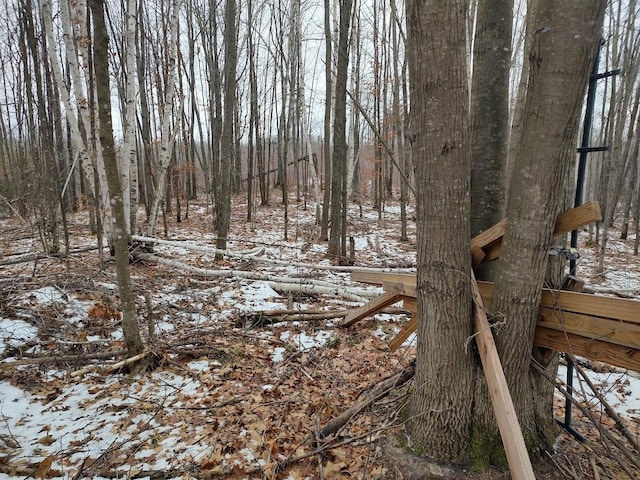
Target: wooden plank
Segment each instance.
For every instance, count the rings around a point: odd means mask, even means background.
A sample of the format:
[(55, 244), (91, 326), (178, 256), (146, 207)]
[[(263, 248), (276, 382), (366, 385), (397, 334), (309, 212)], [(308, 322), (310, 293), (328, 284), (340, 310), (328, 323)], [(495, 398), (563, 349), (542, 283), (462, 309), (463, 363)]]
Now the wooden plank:
[(391, 341), (389, 345), (391, 352), (395, 352), (409, 337), (411, 334), (417, 330), (418, 322), (418, 317), (416, 312), (411, 318), (402, 328)]
[(408, 274), (384, 273), (360, 271), (351, 272), (351, 278), (352, 280), (375, 285), (382, 285), (385, 281), (390, 282), (406, 283), (416, 285), (416, 274)]
[(398, 292), (388, 291), (381, 296), (377, 297), (367, 304), (355, 309), (351, 312), (341, 321), (339, 325), (345, 327), (349, 326), (368, 316), (376, 313), (380, 310), (399, 301), (402, 297)]
[[(640, 300), (626, 299), (566, 291), (543, 289), (540, 306), (585, 315), (627, 322), (640, 325)], [(487, 282), (478, 282), (478, 286), (486, 303), (493, 293), (493, 283)]]
[(545, 289), (542, 294), (541, 306), (560, 309), (566, 311), (598, 317), (606, 318), (623, 321), (640, 325), (640, 300), (617, 298), (590, 294), (560, 291), (552, 291)]
[(395, 292), (403, 296), (413, 298), (417, 298), (417, 294), (415, 282), (415, 276), (413, 282), (405, 282), (383, 281), (382, 285), (383, 289), (387, 292)]
[(566, 211), (559, 215), (556, 220), (554, 231), (554, 236), (565, 234), (584, 226), (597, 221), (601, 221), (602, 217), (598, 201), (592, 201)]
[(505, 232), (507, 223), (507, 219), (504, 219), (486, 230), (477, 235), (471, 239), (471, 246), (472, 250), (478, 247), (483, 249), (497, 242), (501, 242), (503, 236)]
[(628, 347), (612, 344), (604, 341), (592, 339), (543, 327), (538, 327), (535, 334), (534, 343), (535, 345), (548, 348), (553, 350), (566, 352), (573, 355), (585, 357), (595, 361), (599, 361), (620, 367), (640, 372), (640, 349), (636, 349)]
[(640, 327), (634, 324), (576, 313), (561, 311), (544, 307), (540, 307), (538, 317), (537, 326), (563, 332), (563, 331), (585, 337), (623, 346), (640, 349)]
[(476, 335), (475, 336), (497, 421), (503, 444), (512, 476), (516, 480), (535, 479), (529, 456), (506, 380), (483, 304), (483, 300), (472, 272), (472, 279), (471, 284), (474, 301), (473, 315)]
[[(554, 230), (554, 236), (562, 235), (576, 229), (594, 222), (602, 220), (599, 204), (596, 200), (563, 212), (557, 217)], [(486, 255), (484, 262), (492, 261), (498, 258), (501, 252), (502, 239), (501, 236), (499, 241), (497, 240), (486, 247), (482, 247)]]

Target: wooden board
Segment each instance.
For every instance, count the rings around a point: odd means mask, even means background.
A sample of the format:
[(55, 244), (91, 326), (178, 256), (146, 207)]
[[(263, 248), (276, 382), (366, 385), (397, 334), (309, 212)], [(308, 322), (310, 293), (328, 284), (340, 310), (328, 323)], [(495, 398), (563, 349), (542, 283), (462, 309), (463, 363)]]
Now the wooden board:
[(417, 313), (417, 299), (415, 298), (410, 297), (406, 297), (404, 298), (403, 299), (403, 308), (408, 311), (412, 313)]
[(400, 295), (412, 298), (417, 298), (417, 293), (415, 283), (411, 284), (410, 282), (389, 282), (385, 281), (381, 284), (385, 292), (395, 292)]
[(613, 344), (604, 341), (591, 339), (581, 336), (549, 329), (544, 327), (538, 327), (535, 333), (534, 344), (538, 346), (545, 347), (553, 350), (566, 352), (573, 355), (585, 357), (595, 361), (599, 361), (640, 372), (640, 350)]
[(375, 314), (380, 310), (399, 301), (403, 298), (399, 293), (391, 291), (386, 291), (382, 296), (377, 297), (365, 305), (355, 309), (351, 312), (338, 324), (343, 327), (349, 326), (368, 316)]
[[(627, 322), (640, 325), (640, 300), (617, 298), (598, 295), (566, 291), (543, 289), (540, 307), (554, 308), (566, 312), (571, 312), (591, 316)], [(492, 296), (494, 285), (490, 282), (478, 282), (478, 286), (485, 301)]]
[(413, 333), (417, 330), (418, 323), (418, 319), (417, 314), (413, 314), (411, 318), (401, 329), (391, 341), (389, 345), (391, 352), (395, 352), (409, 337)]
[(634, 324), (576, 313), (561, 311), (544, 307), (540, 307), (539, 312), (537, 326), (562, 332), (565, 331), (569, 333), (618, 345), (640, 349), (640, 326)]
[(382, 285), (385, 281), (390, 282), (405, 283), (416, 286), (416, 274), (410, 274), (382, 273), (375, 272), (358, 271), (351, 272), (351, 280), (374, 285)]
[[(557, 217), (554, 229), (554, 236), (562, 235), (594, 222), (602, 220), (599, 204), (598, 202), (592, 201), (564, 212)], [(495, 228), (496, 232), (491, 235), (487, 235), (487, 239), (496, 236), (499, 231), (502, 230), (502, 234), (498, 240), (496, 240), (483, 248), (486, 256), (483, 263), (498, 259), (501, 253), (502, 237), (504, 233), (504, 226), (500, 223), (479, 235), (482, 235)]]
[(474, 299), (473, 315), (476, 335), (475, 336), (495, 414), (511, 473), (514, 480), (536, 480), (531, 463), (507, 383), (484, 307), (482, 297), (472, 272), (471, 288)]

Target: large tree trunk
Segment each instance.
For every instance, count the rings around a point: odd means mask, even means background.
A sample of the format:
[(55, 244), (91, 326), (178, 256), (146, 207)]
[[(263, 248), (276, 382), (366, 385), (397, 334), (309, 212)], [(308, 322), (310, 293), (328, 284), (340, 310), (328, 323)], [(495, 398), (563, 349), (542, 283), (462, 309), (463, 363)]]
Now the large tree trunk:
[(324, 128), (323, 149), (324, 181), (324, 187), (322, 213), (321, 229), (320, 240), (328, 240), (329, 224), (329, 210), (331, 190), (331, 111), (332, 85), (332, 61), (330, 7), (330, 0), (324, 0), (324, 25), (325, 47), (325, 102), (323, 128)]
[(523, 432), (530, 445), (536, 444), (553, 433), (552, 411), (543, 417), (536, 405), (541, 402), (548, 402), (548, 398), (536, 398), (532, 386), (530, 361), (539, 302), (548, 264), (548, 255), (555, 219), (561, 208), (565, 189), (575, 163), (575, 148), (583, 97), (599, 39), (606, 1), (602, 0), (574, 0), (563, 2), (540, 0), (534, 4), (531, 50), (528, 54), (530, 65), (522, 138), (510, 191), (507, 216), (510, 220), (504, 236), (502, 255), (498, 264), (492, 309), (503, 324), (497, 328), (497, 344)]
[(121, 185), (115, 150), (111, 117), (109, 72), (108, 67), (108, 37), (104, 17), (104, 0), (91, 0), (90, 5), (94, 20), (94, 56), (100, 128), (99, 132), (111, 201), (111, 211), (114, 221), (114, 242), (116, 261), (116, 269), (118, 289), (122, 308), (122, 323), (123, 333), (128, 352), (130, 356), (136, 355), (142, 351), (143, 347), (139, 332), (135, 301), (133, 293), (129, 269), (129, 252), (128, 245), (129, 235), (127, 234), (125, 213), (123, 206), (123, 191)]
[(468, 125), (468, 92), (465, 37), (467, 2), (462, 0), (443, 2), (436, 0), (418, 1), (412, 0), (407, 3), (408, 47), (413, 144), (413, 156), (416, 167), (418, 262), (417, 282), (419, 323), (415, 391), (410, 403), (408, 429), (416, 450), (421, 454), (443, 462), (463, 463), (468, 462), (472, 416), (474, 381), (474, 357), (466, 347), (467, 339), (472, 335), (470, 287), (469, 224), (470, 202), (469, 195), (470, 163)]

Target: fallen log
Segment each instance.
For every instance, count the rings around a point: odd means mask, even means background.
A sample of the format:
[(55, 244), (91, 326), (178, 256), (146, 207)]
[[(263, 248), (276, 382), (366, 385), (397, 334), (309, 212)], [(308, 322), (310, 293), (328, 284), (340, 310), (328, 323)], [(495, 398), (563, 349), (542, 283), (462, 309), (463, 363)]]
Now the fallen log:
[(203, 277), (216, 278), (239, 278), (263, 281), (275, 290), (295, 293), (318, 294), (324, 294), (339, 297), (349, 301), (367, 302), (368, 298), (377, 295), (380, 291), (360, 288), (349, 288), (314, 279), (292, 278), (275, 276), (258, 272), (239, 270), (214, 270), (197, 267), (175, 260), (170, 260), (149, 254), (140, 254), (141, 258), (154, 261), (167, 266), (192, 273)]
[(126, 349), (122, 350), (75, 355), (56, 355), (41, 357), (25, 358), (11, 362), (0, 362), (0, 368), (8, 368), (16, 366), (33, 364), (52, 363), (75, 362), (79, 362), (87, 360), (102, 359), (124, 356), (128, 353)]

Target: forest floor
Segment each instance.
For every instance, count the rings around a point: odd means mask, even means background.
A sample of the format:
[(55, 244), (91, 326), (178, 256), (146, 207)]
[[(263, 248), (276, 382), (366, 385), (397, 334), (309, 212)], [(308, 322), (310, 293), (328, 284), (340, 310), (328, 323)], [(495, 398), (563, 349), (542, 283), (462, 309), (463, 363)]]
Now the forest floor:
[[(330, 479), (337, 478), (390, 479), (411, 477), (389, 457), (400, 451), (388, 442), (404, 444), (402, 413), (412, 387), (409, 382), (358, 413), (336, 431), (323, 435), (323, 427), (357, 402), (371, 388), (410, 365), (415, 356), (415, 336), (393, 354), (387, 344), (408, 318), (398, 307), (362, 321), (347, 330), (336, 327), (347, 310), (380, 293), (380, 289), (350, 281), (349, 268), (337, 269), (320, 241), (313, 209), (291, 202), (288, 240), (284, 240), (281, 206), (255, 208), (253, 222), (246, 222), (246, 203), (234, 206), (228, 250), (238, 255), (215, 260), (211, 213), (205, 204), (189, 205), (188, 217), (179, 223), (167, 217), (167, 231), (157, 235), (177, 243), (155, 245), (154, 252), (163, 263), (139, 254), (131, 268), (143, 336), (154, 367), (134, 374), (114, 364), (124, 356), (113, 261), (106, 252), (98, 252), (84, 211), (70, 217), (70, 243), (77, 252), (64, 259), (40, 254), (42, 250), (37, 229), (14, 218), (0, 220), (0, 478), (227, 478)], [(577, 386), (577, 397), (599, 422), (595, 425), (577, 409), (572, 424), (587, 440), (584, 444), (563, 432), (546, 461), (536, 466), (538, 478), (612, 479), (640, 477), (626, 454), (639, 455), (621, 434), (583, 381)], [(373, 267), (415, 271), (415, 224), (409, 221), (409, 242), (400, 242), (399, 206), (391, 200), (380, 215), (367, 206), (349, 211), (349, 230), (354, 240), (354, 268)], [(591, 287), (640, 295), (640, 258), (632, 255), (633, 240), (610, 240), (604, 275), (595, 275), (596, 249), (585, 246), (588, 234), (582, 233), (578, 273)], [(587, 374), (638, 441), (640, 433), (640, 381), (637, 374), (599, 365)], [(504, 471), (474, 474), (455, 468), (445, 478), (510, 478)], [(616, 448), (598, 432), (606, 428), (624, 447)], [(564, 416), (564, 400), (557, 396), (556, 416)], [(305, 293), (294, 292), (295, 286), (305, 285)]]

